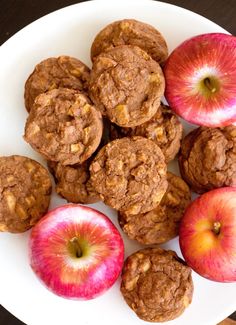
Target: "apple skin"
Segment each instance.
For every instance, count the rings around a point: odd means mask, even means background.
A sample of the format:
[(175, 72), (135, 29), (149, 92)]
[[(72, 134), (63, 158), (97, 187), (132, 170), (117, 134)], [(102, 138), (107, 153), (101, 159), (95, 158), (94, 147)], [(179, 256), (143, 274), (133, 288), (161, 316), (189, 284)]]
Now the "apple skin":
[[(88, 207), (74, 204), (68, 204), (55, 209), (46, 214), (36, 225), (32, 230), (29, 243), (30, 260), (31, 267), (38, 277), (46, 286), (50, 290), (54, 293), (65, 298), (71, 299), (84, 300), (92, 299), (103, 293), (115, 283), (122, 269), (124, 258), (124, 246), (123, 241), (119, 232), (107, 216), (96, 210)], [(79, 257), (76, 249), (78, 243), (83, 256)], [(78, 242), (73, 243), (74, 238), (78, 238)]]
[(236, 281), (236, 188), (232, 187), (223, 187), (225, 188), (215, 189), (204, 194), (192, 202), (187, 208), (180, 225), (179, 240), (181, 251), (187, 263), (191, 268), (202, 276), (213, 281), (224, 282), (232, 282)]
[(176, 114), (191, 123), (211, 127), (220, 127), (235, 124), (236, 120), (236, 37), (231, 35), (220, 33), (209, 33), (193, 37), (180, 44), (169, 56), (164, 67), (164, 72), (166, 84), (165, 96), (170, 106)]

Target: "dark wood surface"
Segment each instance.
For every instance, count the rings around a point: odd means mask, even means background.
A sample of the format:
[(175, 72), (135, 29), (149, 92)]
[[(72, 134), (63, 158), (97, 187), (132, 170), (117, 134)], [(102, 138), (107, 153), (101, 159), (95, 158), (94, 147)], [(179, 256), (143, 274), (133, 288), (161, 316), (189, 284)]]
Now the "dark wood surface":
[[(42, 16), (53, 11), (66, 6), (83, 1), (63, 0), (0, 0), (0, 44), (4, 43), (6, 40), (22, 28)], [(204, 16), (220, 25), (234, 35), (236, 34), (236, 0), (168, 0), (166, 2), (189, 9)], [(9, 313), (0, 305), (0, 325), (22, 325), (23, 323), (18, 320)], [(230, 317), (236, 319), (236, 312)]]
[(220, 323), (217, 325), (236, 325), (236, 321), (230, 318), (228, 318), (224, 320)]

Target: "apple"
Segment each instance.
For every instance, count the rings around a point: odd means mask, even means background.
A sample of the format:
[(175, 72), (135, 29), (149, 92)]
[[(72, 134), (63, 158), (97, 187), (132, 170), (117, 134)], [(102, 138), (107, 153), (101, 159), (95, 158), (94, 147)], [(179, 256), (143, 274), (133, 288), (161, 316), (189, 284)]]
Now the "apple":
[(199, 197), (189, 205), (182, 219), (180, 227), (179, 236), (180, 247), (183, 255), (187, 263), (191, 268), (202, 276), (211, 280), (221, 282), (232, 282), (236, 281), (236, 188), (232, 187), (223, 187), (225, 188), (215, 189), (206, 193)]
[(236, 37), (231, 35), (220, 33), (209, 33), (193, 37), (180, 44), (169, 56), (164, 67), (164, 72), (166, 83), (165, 97), (174, 112), (184, 119), (191, 123), (211, 127), (220, 127), (236, 123)]
[(65, 298), (86, 300), (94, 298), (103, 293), (115, 283), (121, 271), (124, 258), (124, 248), (123, 241), (120, 234), (109, 218), (97, 210), (84, 206), (73, 204), (68, 204), (55, 209), (46, 214), (36, 225), (31, 232), (29, 244), (30, 252), (30, 263), (33, 270), (42, 282), (54, 293)]

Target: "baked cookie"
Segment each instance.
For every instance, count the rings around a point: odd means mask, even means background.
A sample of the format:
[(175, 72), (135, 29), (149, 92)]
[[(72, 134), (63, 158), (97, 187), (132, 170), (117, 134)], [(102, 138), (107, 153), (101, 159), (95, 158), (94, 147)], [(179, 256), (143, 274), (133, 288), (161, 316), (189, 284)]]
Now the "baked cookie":
[(145, 51), (156, 61), (161, 64), (167, 59), (168, 54), (168, 50), (166, 42), (164, 38), (159, 31), (152, 26), (143, 22), (138, 21), (133, 19), (126, 19), (114, 22), (108, 25), (102, 30), (98, 34), (93, 42), (91, 49), (91, 58), (93, 61), (96, 56), (105, 51), (121, 45), (133, 45), (137, 46), (141, 48)]
[(174, 114), (168, 106), (161, 104), (157, 112), (150, 120), (143, 124), (136, 127), (130, 128), (126, 128), (120, 127), (114, 124), (111, 124), (110, 129), (110, 136), (112, 140), (126, 136), (131, 136), (135, 135), (142, 136), (154, 141), (162, 150), (167, 163), (174, 159), (178, 152), (179, 152), (181, 139), (183, 134), (183, 127), (176, 115)]
[(160, 148), (152, 141), (142, 137), (134, 137), (130, 138), (124, 138), (112, 141), (102, 148), (94, 159), (90, 167), (91, 181), (94, 188), (100, 195), (101, 199), (108, 205), (117, 210), (124, 211), (130, 214), (134, 214), (143, 213), (151, 210), (159, 204), (167, 188), (166, 173), (166, 164), (164, 160), (164, 156)]
[(159, 205), (149, 212), (135, 215), (129, 215), (125, 213), (119, 212), (119, 222), (122, 229), (131, 239), (135, 239), (142, 244), (159, 244), (164, 243), (177, 236), (179, 229), (179, 224), (186, 208), (190, 202), (191, 198), (191, 194), (188, 186), (181, 178), (167, 171), (168, 188)]
[(101, 115), (99, 111), (97, 111), (95, 107), (91, 105), (90, 100), (83, 94), (77, 91), (63, 88), (58, 88), (42, 94), (37, 97), (28, 117), (25, 128), (25, 139), (31, 146), (48, 160), (61, 162), (64, 165), (73, 165), (78, 163), (82, 163), (90, 157), (97, 148), (101, 140), (103, 127)]
[(49, 58), (39, 63), (31, 74), (27, 80), (25, 84), (25, 91), (24, 95), (25, 101), (25, 106), (28, 112), (30, 111), (35, 99), (38, 95), (59, 87), (73, 89), (83, 91), (87, 91), (90, 74), (90, 69), (83, 63), (79, 60), (75, 58), (67, 56), (61, 56), (57, 58)]
[(202, 193), (212, 189), (227, 186), (236, 186), (236, 126), (228, 126), (221, 128), (214, 128), (200, 127), (189, 133), (183, 140), (181, 145), (181, 149), (179, 157), (179, 165), (182, 176), (194, 191), (198, 193)]
[(139, 125), (149, 120), (157, 111), (160, 105), (160, 99), (164, 92), (165, 82), (163, 74), (159, 64), (152, 59), (149, 55), (138, 47), (124, 45), (112, 49), (104, 53), (102, 53), (95, 59), (91, 73), (89, 92), (91, 99), (102, 114), (118, 125), (125, 127), (131, 127)]
[(82, 165), (76, 164), (78, 165), (65, 166), (60, 163), (48, 161), (49, 170), (50, 170), (54, 177), (56, 185), (56, 192), (65, 199), (69, 202), (87, 204), (94, 203), (100, 200), (98, 195), (93, 188), (91, 184), (90, 178), (89, 167), (89, 162), (88, 160), (81, 164)]
[(47, 212), (49, 205), (52, 186), (49, 174), (47, 170), (37, 162), (29, 158), (21, 156), (15, 155), (14, 156), (0, 157), (0, 231), (5, 231), (15, 233), (20, 233), (26, 231), (36, 224), (39, 219)]
[(191, 302), (193, 293), (193, 283), (190, 269), (183, 260), (179, 258), (175, 252), (170, 250), (164, 250), (160, 248), (145, 248), (133, 254), (127, 258), (124, 264), (122, 275), (121, 292), (129, 307), (132, 308), (139, 318), (151, 322), (165, 322), (176, 318), (181, 315)]

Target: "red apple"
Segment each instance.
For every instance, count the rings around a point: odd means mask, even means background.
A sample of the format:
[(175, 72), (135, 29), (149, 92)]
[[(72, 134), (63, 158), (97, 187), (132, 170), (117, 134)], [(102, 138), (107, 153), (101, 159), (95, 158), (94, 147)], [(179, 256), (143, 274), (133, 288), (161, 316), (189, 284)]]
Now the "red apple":
[(190, 123), (212, 127), (216, 127), (225, 126), (236, 122), (236, 36), (219, 33), (210, 33), (196, 36), (187, 40), (181, 44), (172, 52), (167, 61), (164, 68), (164, 73), (166, 81), (166, 86), (165, 95), (169, 104), (176, 113)]
[(94, 298), (103, 293), (115, 283), (121, 271), (124, 257), (124, 248), (123, 241), (120, 234), (114, 225), (105, 215), (98, 211), (88, 207), (73, 204), (69, 204), (55, 209), (46, 214), (36, 225), (33, 229), (30, 238), (30, 259), (31, 267), (42, 282), (54, 293), (65, 298), (74, 299), (81, 299), (85, 300)]
[(181, 222), (179, 236), (180, 247), (183, 255), (188, 265), (195, 271), (204, 277), (214, 281), (223, 282), (232, 282), (236, 281), (236, 188), (229, 187), (217, 189), (208, 192), (199, 197), (189, 205), (185, 213)]

